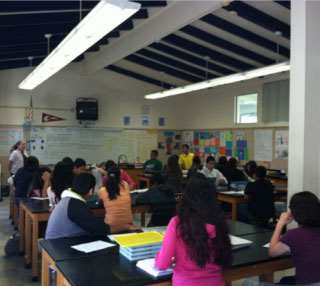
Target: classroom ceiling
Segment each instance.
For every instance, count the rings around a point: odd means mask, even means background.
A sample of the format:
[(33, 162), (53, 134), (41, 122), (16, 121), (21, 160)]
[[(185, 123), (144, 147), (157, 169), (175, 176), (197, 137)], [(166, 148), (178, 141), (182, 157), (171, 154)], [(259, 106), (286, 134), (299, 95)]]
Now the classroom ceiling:
[[(288, 60), (290, 56), (290, 1), (234, 1), (218, 9), (210, 10), (196, 19), (185, 19), (187, 24), (170, 33), (164, 31), (165, 36), (158, 38), (142, 47), (132, 44), (132, 51), (128, 48), (123, 55), (106, 60), (106, 54), (112, 54), (108, 49), (114, 48), (113, 44), (130, 39), (130, 33), (139, 38), (138, 30), (143, 30), (143, 25), (148, 26), (152, 30), (156, 17), (166, 17), (174, 7), (172, 1), (136, 1), (142, 3), (142, 9), (74, 61), (82, 62), (84, 67), (91, 71), (101, 66), (109, 70), (164, 88), (168, 88), (202, 81), (208, 78), (213, 78), (268, 65)], [(0, 1), (0, 70), (31, 66), (28, 57), (33, 56), (32, 66), (37, 66), (46, 56), (48, 52), (47, 40), (44, 34), (52, 34), (50, 41), (50, 50), (54, 49), (63, 38), (78, 24), (80, 17), (80, 1)], [(82, 1), (82, 18), (86, 15), (99, 1)], [(98, 61), (100, 65), (93, 65)]]

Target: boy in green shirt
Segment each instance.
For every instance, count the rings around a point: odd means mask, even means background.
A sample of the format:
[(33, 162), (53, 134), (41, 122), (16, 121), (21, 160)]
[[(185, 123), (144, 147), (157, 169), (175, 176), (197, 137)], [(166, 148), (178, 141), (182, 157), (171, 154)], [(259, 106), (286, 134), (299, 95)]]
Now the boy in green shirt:
[(156, 150), (152, 150), (150, 154), (150, 159), (145, 162), (144, 167), (145, 173), (154, 174), (160, 174), (160, 173), (162, 170), (162, 163), (158, 158), (157, 160), (158, 155), (158, 151)]

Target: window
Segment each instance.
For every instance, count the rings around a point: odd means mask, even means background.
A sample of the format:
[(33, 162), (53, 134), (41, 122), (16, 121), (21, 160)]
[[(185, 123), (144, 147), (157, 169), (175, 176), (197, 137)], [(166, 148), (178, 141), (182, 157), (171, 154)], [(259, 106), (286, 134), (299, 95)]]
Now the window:
[(254, 94), (242, 95), (236, 97), (236, 123), (240, 124), (251, 123), (257, 123), (257, 105), (258, 95), (259, 94), (255, 93)]

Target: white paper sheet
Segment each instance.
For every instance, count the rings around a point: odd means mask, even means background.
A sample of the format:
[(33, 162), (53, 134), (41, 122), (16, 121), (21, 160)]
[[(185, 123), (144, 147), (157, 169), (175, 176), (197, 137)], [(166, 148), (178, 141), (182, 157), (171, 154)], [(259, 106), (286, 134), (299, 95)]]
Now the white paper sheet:
[(159, 270), (155, 267), (155, 263), (154, 258), (149, 258), (151, 259), (146, 259), (138, 261), (136, 265), (139, 268), (143, 270), (154, 277), (157, 277), (170, 274), (173, 273), (173, 268), (171, 268), (164, 270)]
[(264, 161), (271, 162), (273, 158), (272, 147), (273, 143), (271, 142), (273, 141), (272, 134), (273, 131), (268, 129), (269, 130), (255, 130), (254, 133), (254, 160), (257, 161)]
[(99, 240), (93, 242), (80, 244), (78, 245), (71, 246), (71, 248), (72, 248), (85, 253), (89, 253), (92, 252), (115, 246), (115, 244), (113, 244), (103, 241)]
[(241, 238), (236, 236), (230, 235), (229, 236), (231, 241), (232, 247), (232, 249), (235, 249), (248, 246), (253, 243), (252, 242), (252, 241)]

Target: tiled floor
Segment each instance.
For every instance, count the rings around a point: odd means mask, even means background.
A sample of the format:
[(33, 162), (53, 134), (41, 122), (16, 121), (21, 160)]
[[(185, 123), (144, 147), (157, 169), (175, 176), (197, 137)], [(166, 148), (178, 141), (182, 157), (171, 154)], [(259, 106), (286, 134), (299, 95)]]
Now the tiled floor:
[[(41, 282), (31, 283), (31, 269), (24, 269), (24, 256), (15, 256), (9, 257), (5, 256), (4, 249), (6, 243), (13, 231), (13, 227), (11, 224), (11, 220), (9, 220), (9, 199), (6, 197), (3, 202), (0, 202), (0, 286), (19, 286), (23, 285), (28, 286), (40, 286)], [(294, 270), (292, 269), (290, 270), (277, 272), (275, 276), (275, 281), (278, 281), (282, 277), (286, 275), (294, 275)], [(134, 215), (134, 224), (139, 226), (140, 219), (140, 215)], [(239, 286), (243, 285), (244, 280), (239, 280), (232, 283), (233, 286)], [(147, 214), (146, 218), (147, 224), (150, 218)]]

